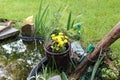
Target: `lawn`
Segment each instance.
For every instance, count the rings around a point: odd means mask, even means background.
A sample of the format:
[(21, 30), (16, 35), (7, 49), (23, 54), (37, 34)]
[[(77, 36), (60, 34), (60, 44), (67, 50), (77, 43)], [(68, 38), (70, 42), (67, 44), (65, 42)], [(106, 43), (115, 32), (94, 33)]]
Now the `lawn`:
[[(49, 5), (49, 7), (52, 13), (54, 13), (58, 10), (60, 10), (60, 17), (61, 15), (60, 22), (62, 24), (66, 24), (67, 22), (68, 15), (71, 10), (72, 13), (72, 19), (74, 19), (76, 15), (81, 15), (77, 21), (82, 23), (81, 35), (81, 39), (83, 47), (86, 48), (90, 43), (95, 45), (119, 22), (120, 16), (120, 1), (118, 0), (43, 0), (43, 9), (48, 3)], [(33, 15), (35, 16), (38, 11), (39, 1), (41, 0), (0, 0), (0, 18), (6, 18), (6, 19), (22, 21), (27, 17)], [(119, 65), (120, 63), (120, 55), (118, 58), (117, 55), (119, 54), (120, 46), (119, 48), (120, 42), (120, 40), (118, 40), (112, 45), (111, 46), (112, 54), (115, 54), (111, 56), (113, 57), (111, 58), (118, 59), (119, 59)], [(120, 67), (117, 68), (120, 70)]]
[[(110, 30), (119, 22), (120, 11), (119, 10), (120, 5), (120, 1), (116, 0), (110, 0), (112, 1), (104, 0), (80, 0), (82, 1), (74, 0), (65, 0), (67, 1), (61, 0), (56, 0), (58, 1), (50, 0), (44, 0), (44, 5), (50, 4), (49, 5), (51, 9), (49, 9), (53, 12), (57, 11), (60, 7), (61, 9), (61, 19), (60, 19), (62, 24), (66, 24), (67, 23), (67, 18), (70, 11), (72, 11), (72, 18), (80, 14), (82, 15), (78, 20), (78, 21), (83, 23), (82, 28), (82, 39), (85, 43), (84, 42), (85, 46), (89, 44), (89, 43), (93, 43), (102, 39), (108, 32)], [(39, 0), (33, 0), (35, 1), (29, 0), (23, 0), (25, 1), (19, 0), (14, 1), (12, 0), (0, 0), (0, 7), (1, 5), (0, 12), (0, 18), (5, 18), (14, 20), (18, 20), (22, 21), (27, 17), (33, 15), (35, 16), (37, 12), (39, 3)], [(118, 42), (113, 46), (118, 46), (117, 44)], [(64, 23), (65, 21), (66, 23)]]

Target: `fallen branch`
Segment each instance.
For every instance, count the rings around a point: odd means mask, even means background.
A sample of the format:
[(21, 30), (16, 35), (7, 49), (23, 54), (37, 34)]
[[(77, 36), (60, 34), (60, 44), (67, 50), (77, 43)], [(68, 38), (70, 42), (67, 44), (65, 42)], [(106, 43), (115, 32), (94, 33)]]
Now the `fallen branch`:
[(69, 80), (74, 80), (72, 79), (76, 80), (80, 78), (86, 71), (93, 61), (96, 61), (99, 55), (101, 49), (104, 51), (114, 42), (119, 38), (120, 38), (120, 22), (105, 36), (98, 44), (97, 44), (94, 50), (91, 54), (87, 55), (85, 59), (81, 62), (71, 74), (68, 79)]

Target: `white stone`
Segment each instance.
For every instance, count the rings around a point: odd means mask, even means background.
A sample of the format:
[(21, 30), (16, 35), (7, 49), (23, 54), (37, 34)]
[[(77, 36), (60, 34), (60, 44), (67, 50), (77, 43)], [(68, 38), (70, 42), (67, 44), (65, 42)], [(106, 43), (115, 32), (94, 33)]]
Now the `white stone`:
[(52, 77), (47, 80), (62, 80), (60, 75), (56, 75)]

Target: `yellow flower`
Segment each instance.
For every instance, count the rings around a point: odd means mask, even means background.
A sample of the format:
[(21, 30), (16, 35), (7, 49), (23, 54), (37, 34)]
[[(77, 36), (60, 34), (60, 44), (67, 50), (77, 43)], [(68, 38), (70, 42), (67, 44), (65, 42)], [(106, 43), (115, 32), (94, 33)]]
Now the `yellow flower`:
[(64, 33), (61, 32), (57, 35), (53, 34), (51, 35), (52, 43), (51, 47), (53, 50), (54, 51), (59, 52), (60, 49), (60, 52), (63, 48), (64, 47), (65, 47), (64, 43), (65, 45), (68, 41), (68, 37), (62, 34)]
[(55, 34), (52, 34), (51, 36), (52, 40), (55, 40), (56, 39)]
[(64, 43), (63, 41), (59, 41), (58, 46), (61, 47), (65, 44)]
[(63, 36), (67, 39), (69, 38), (67, 36)]
[(64, 33), (60, 32), (59, 35), (63, 36), (63, 34)]
[(67, 43), (69, 41), (66, 39), (65, 38), (64, 43)]
[(57, 36), (57, 38), (56, 42), (58, 42), (62, 40), (61, 36)]
[(52, 34), (51, 37), (55, 37), (55, 34)]
[(54, 48), (58, 51), (59, 49), (59, 47)]
[(56, 37), (52, 37), (52, 40), (55, 41), (58, 39)]

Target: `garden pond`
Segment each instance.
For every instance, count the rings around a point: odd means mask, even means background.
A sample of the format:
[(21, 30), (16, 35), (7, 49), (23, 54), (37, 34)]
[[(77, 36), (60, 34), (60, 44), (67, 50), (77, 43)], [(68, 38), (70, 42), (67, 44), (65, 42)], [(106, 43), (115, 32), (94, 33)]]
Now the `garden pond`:
[(35, 65), (44, 57), (43, 48), (41, 48), (42, 44), (42, 42), (41, 41), (37, 41), (25, 42), (21, 39), (17, 38), (19, 37), (15, 37), (13, 38), (12, 36), (12, 38), (4, 40), (0, 42), (1, 43), (0, 46), (0, 80), (26, 80), (27, 77), (30, 71), (33, 67)]

